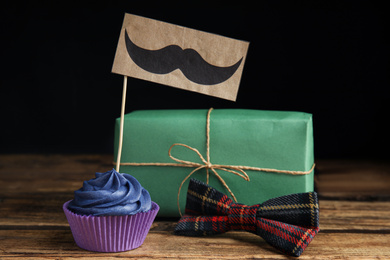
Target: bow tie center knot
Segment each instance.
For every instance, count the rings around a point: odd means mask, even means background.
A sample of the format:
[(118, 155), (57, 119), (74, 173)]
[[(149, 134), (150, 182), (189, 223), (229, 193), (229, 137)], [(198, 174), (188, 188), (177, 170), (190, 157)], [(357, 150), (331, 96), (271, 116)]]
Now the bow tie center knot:
[(244, 230), (252, 232), (256, 232), (256, 215), (258, 208), (257, 206), (249, 206), (241, 204), (236, 203), (230, 206), (229, 215), (229, 220), (230, 228), (233, 230)]

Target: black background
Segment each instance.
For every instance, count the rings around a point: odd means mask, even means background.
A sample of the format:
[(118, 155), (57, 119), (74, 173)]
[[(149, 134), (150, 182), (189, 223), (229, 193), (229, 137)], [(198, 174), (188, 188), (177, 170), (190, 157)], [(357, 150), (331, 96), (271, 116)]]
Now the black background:
[(122, 23), (125, 12), (143, 16), (250, 42), (248, 54), (236, 103), (220, 99), (136, 79), (129, 77), (126, 112), (142, 109), (223, 108), (244, 108), (270, 110), (288, 110), (314, 113), (315, 158), (387, 158), (389, 142), (388, 133), (389, 104), (388, 89), (389, 33), (387, 8), (374, 1), (284, 1), (260, 1), (247, 4), (241, 2), (215, 7), (200, 4), (192, 5), (188, 3), (181, 8), (176, 5), (146, 3), (134, 6), (134, 1), (98, 3), (44, 2), (33, 1), (24, 3), (17, 1), (1, 6), (1, 59), (2, 63), (0, 93), (0, 153), (113, 153), (114, 119), (120, 115), (123, 76), (111, 73), (111, 69)]

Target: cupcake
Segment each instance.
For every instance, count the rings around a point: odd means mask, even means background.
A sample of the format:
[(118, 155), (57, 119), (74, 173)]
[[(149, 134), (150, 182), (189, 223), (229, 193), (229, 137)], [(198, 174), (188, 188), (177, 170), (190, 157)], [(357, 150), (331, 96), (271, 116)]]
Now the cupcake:
[(74, 199), (63, 204), (63, 209), (68, 220), (75, 242), (79, 247), (90, 251), (107, 252), (118, 252), (134, 249), (142, 245), (160, 207), (156, 203), (152, 202), (149, 194), (133, 176), (126, 174), (119, 173), (114, 170), (103, 173), (96, 173), (96, 178), (84, 182), (83, 187), (74, 192)]

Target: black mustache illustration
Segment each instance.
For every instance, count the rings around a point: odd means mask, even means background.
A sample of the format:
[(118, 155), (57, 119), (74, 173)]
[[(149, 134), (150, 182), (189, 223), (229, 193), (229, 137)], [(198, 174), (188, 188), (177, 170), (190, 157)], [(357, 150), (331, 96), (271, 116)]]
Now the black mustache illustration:
[(207, 85), (213, 85), (221, 83), (230, 78), (236, 71), (242, 62), (242, 58), (232, 66), (224, 67), (220, 67), (212, 65), (205, 61), (198, 52), (192, 49), (183, 49), (179, 46), (175, 45), (170, 45), (158, 50), (148, 50), (138, 46), (133, 43), (125, 30), (125, 38), (126, 48), (129, 55), (136, 65), (149, 72), (157, 74), (166, 74), (178, 69), (180, 69), (187, 79), (198, 84)]

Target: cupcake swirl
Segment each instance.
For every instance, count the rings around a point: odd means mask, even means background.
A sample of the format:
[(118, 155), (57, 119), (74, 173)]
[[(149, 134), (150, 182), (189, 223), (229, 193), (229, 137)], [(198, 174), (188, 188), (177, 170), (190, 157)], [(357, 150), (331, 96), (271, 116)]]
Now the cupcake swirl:
[(145, 212), (151, 210), (151, 199), (148, 191), (144, 189), (136, 179), (130, 175), (116, 172), (114, 169), (104, 173), (96, 173), (96, 178), (84, 182), (82, 188), (74, 192), (75, 198), (69, 204), (67, 208), (77, 214), (83, 215), (106, 216), (113, 215), (117, 216), (122, 215), (133, 215), (141, 212)]

